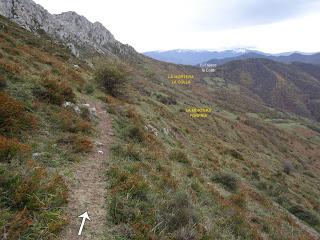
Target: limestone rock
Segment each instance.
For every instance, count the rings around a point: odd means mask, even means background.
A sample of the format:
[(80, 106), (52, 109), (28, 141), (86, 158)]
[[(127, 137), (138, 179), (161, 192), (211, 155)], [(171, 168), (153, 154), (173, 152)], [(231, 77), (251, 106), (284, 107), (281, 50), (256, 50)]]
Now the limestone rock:
[(43, 31), (53, 38), (64, 43), (76, 57), (80, 57), (80, 50), (83, 46), (87, 49), (107, 55), (119, 57), (124, 57), (137, 56), (139, 55), (133, 48), (128, 45), (123, 44), (116, 40), (112, 34), (99, 22), (92, 23), (83, 16), (81, 16), (74, 12), (66, 12), (59, 14), (51, 14), (41, 6), (35, 3), (31, 0), (0, 0), (0, 14), (6, 17), (30, 31), (37, 32)]

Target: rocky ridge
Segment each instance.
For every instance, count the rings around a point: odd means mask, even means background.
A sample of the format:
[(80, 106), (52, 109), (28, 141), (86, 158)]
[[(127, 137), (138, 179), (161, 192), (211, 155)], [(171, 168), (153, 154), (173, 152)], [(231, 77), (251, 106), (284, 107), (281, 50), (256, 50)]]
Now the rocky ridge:
[(102, 24), (98, 22), (92, 23), (84, 17), (74, 12), (66, 12), (59, 14), (51, 14), (45, 9), (31, 0), (0, 0), (0, 14), (28, 30), (34, 32), (43, 31), (51, 37), (66, 44), (71, 49), (72, 53), (78, 57), (81, 55), (79, 50), (84, 47), (92, 50), (101, 54), (126, 58), (138, 54), (131, 46), (119, 42), (115, 38)]

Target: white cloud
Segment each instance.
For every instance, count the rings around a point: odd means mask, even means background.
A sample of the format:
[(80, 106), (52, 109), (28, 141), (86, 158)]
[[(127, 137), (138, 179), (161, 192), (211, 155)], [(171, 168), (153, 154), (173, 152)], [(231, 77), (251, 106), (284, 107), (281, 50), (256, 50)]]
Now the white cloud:
[(316, 0), (230, 0), (226, 1), (210, 0), (164, 0), (160, 1), (144, 0), (103, 0), (67, 0), (35, 0), (52, 13), (60, 13), (64, 11), (75, 11), (93, 21), (101, 21), (121, 42), (130, 44), (139, 51), (162, 49), (190, 48), (195, 49), (219, 49), (245, 47), (253, 47), (263, 51), (274, 52), (294, 51), (294, 50), (311, 52), (319, 51), (320, 34), (317, 28), (320, 21), (320, 1)]

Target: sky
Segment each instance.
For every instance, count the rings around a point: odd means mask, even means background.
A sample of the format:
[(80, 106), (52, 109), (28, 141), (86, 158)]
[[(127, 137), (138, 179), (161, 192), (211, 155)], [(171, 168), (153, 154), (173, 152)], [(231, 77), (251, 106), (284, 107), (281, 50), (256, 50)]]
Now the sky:
[(202, 49), (219, 50), (247, 48), (272, 53), (297, 51), (306, 52), (320, 52), (320, 0), (194, 0), (89, 0), (34, 0), (53, 14), (69, 11), (74, 11), (93, 22), (100, 21), (119, 41), (130, 45), (140, 52), (159, 50), (182, 49)]

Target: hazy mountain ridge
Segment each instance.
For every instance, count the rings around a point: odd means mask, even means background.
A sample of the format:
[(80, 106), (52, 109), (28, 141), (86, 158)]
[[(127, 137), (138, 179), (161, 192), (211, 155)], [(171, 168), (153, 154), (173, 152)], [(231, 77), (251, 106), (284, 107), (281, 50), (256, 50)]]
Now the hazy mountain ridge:
[(145, 55), (154, 59), (162, 61), (179, 64), (194, 65), (198, 65), (202, 63), (209, 63), (214, 64), (221, 65), (228, 62), (237, 60), (253, 58), (263, 58), (281, 62), (289, 63), (294, 62), (303, 62), (307, 63), (320, 64), (320, 53), (310, 54), (303, 53), (297, 52), (289, 52), (274, 54), (272, 54), (254, 50), (242, 49), (229, 50), (221, 51), (197, 50), (181, 50), (177, 50), (159, 51), (153, 51), (142, 53)]
[(143, 54), (149, 57), (153, 58), (157, 60), (168, 62), (179, 64), (192, 65), (196, 65), (210, 60), (214, 58), (219, 59), (228, 58), (242, 55), (243, 53), (247, 51), (248, 50), (229, 50), (218, 52), (219, 51), (199, 50), (190, 50), (176, 49), (178, 50), (158, 51), (154, 51), (144, 52)]
[(233, 61), (247, 59), (256, 58), (260, 58), (267, 59), (279, 62), (285, 63), (300, 62), (314, 64), (320, 64), (320, 53), (310, 54), (293, 53), (289, 55), (284, 55), (276, 56), (265, 54), (256, 53), (252, 52), (253, 53), (246, 53), (242, 55), (234, 57), (221, 59), (212, 59), (207, 62), (208, 63), (220, 65)]

